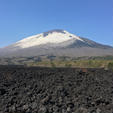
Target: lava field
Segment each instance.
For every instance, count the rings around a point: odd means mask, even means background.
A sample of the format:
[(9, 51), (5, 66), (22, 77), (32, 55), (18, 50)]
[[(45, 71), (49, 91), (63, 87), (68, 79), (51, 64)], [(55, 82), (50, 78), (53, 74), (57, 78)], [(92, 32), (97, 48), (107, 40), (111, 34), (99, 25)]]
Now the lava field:
[(4, 66), (0, 66), (0, 113), (113, 113), (113, 72), (109, 70), (99, 69), (88, 69), (66, 68), (48, 68), (34, 67)]

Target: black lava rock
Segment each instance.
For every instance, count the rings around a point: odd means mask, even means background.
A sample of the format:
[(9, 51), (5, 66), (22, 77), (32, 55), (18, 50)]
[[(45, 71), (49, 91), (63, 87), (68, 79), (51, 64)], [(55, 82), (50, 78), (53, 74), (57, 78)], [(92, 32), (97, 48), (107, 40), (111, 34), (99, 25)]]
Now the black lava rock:
[(0, 69), (0, 113), (113, 113), (113, 72), (109, 70), (99, 69), (87, 69), (65, 68), (47, 68), (31, 67), (1, 66)]

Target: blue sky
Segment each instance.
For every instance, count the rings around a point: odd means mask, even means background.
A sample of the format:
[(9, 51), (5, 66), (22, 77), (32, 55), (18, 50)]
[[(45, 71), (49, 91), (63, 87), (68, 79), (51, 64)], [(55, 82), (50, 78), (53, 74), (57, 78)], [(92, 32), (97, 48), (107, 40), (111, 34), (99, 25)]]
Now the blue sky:
[(24, 38), (33, 35), (50, 30), (55, 29), (64, 29), (70, 32), (79, 36), (85, 37), (103, 44), (112, 45), (113, 47), (113, 0), (0, 0), (0, 47), (2, 47), (11, 44)]

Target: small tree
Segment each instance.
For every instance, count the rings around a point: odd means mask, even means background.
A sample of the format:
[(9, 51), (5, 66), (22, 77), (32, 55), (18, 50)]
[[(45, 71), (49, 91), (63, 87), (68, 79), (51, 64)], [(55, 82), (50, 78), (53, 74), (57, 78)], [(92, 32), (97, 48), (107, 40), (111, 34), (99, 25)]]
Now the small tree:
[(66, 56), (62, 56), (59, 58), (63, 61), (65, 61), (67, 57)]
[(40, 56), (37, 58), (38, 63), (39, 62), (43, 61), (42, 60)]
[(92, 66), (93, 64), (92, 60), (89, 60), (88, 63), (89, 66)]
[(113, 62), (110, 62), (108, 65), (108, 69), (112, 69), (113, 71)]

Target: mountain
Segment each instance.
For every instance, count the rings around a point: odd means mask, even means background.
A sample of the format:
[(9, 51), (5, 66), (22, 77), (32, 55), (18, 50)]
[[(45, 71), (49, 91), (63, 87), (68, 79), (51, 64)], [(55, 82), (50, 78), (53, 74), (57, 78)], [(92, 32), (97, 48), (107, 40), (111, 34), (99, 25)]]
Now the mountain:
[(58, 30), (53, 30), (39, 34), (32, 36), (28, 37), (13, 44), (3, 48), (0, 48), (0, 56), (3, 57), (14, 57), (12, 56), (21, 57), (26, 57), (42, 55), (47, 55), (64, 56), (76, 57), (87, 56), (100, 56), (113, 55), (113, 47), (106, 45), (100, 44), (91, 40), (90, 40), (86, 38), (80, 37), (70, 33), (64, 30), (62, 30), (56, 29)]

